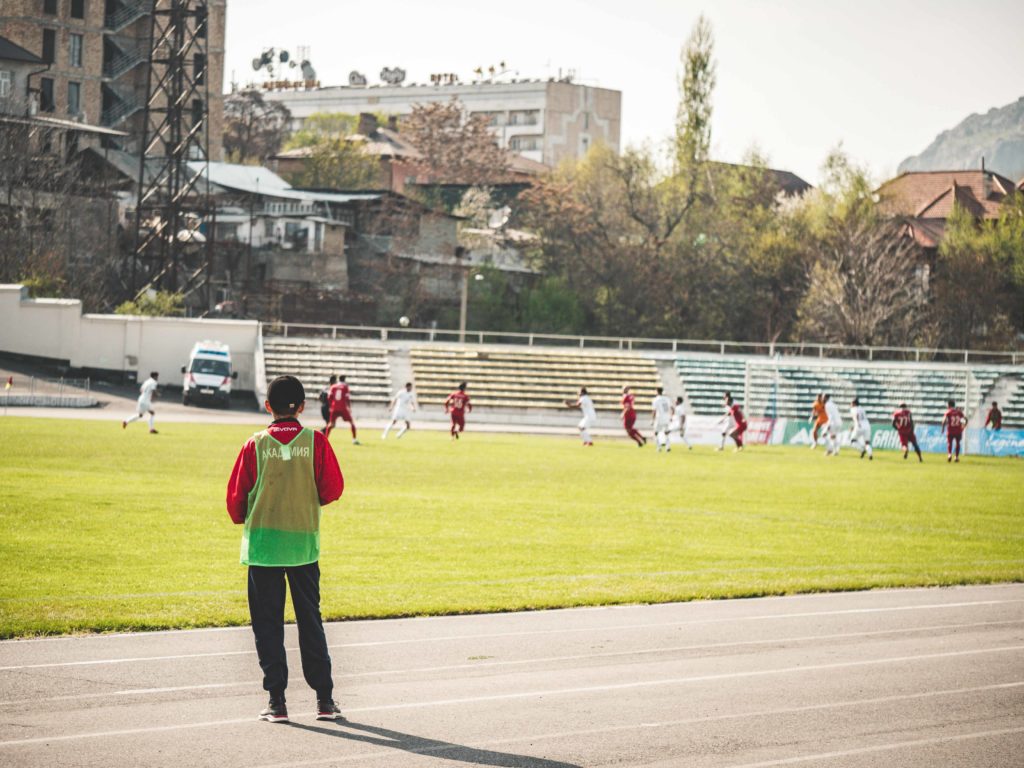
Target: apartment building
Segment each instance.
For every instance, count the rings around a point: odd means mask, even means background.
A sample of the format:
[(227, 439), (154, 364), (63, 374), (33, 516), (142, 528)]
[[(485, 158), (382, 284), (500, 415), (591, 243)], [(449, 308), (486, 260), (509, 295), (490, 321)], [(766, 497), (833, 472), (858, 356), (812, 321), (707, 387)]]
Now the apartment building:
[[(170, 0), (1, 0), (0, 5), (0, 29), (8, 40), (42, 58), (44, 70), (33, 76), (28, 85), (37, 112), (123, 131), (129, 135), (119, 142), (122, 149), (139, 152), (147, 84), (148, 50), (153, 8), (169, 5)], [(220, 159), (223, 124), (223, 71), (226, 0), (207, 0), (205, 25), (208, 53), (192, 55), (193, 76), (209, 83), (210, 157)]]
[(582, 157), (594, 143), (601, 142), (618, 152), (620, 146), (621, 124), (621, 91), (576, 84), (568, 79), (532, 80), (513, 80), (507, 81), (396, 85), (362, 85), (336, 86), (307, 89), (269, 89), (264, 97), (285, 104), (292, 113), (293, 129), (298, 129), (305, 118), (317, 112), (380, 113), (401, 117), (410, 114), (414, 105), (448, 101), (455, 95), (470, 113), (486, 115), (500, 146), (549, 166), (556, 166), (562, 159)]

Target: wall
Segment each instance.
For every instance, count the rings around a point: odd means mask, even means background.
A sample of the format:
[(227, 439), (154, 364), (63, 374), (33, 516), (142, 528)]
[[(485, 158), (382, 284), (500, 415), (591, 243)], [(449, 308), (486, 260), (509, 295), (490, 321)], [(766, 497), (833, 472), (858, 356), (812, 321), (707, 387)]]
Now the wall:
[(140, 317), (116, 315), (82, 315), (80, 301), (55, 299), (28, 299), (26, 290), (20, 285), (0, 285), (0, 352), (28, 355), (62, 361), (74, 368), (97, 369), (143, 375), (139, 379), (146, 377), (151, 370), (159, 371), (165, 384), (180, 384), (180, 367), (187, 363), (189, 352), (196, 341), (217, 340), (231, 346), (234, 369), (238, 371), (237, 389), (249, 391), (255, 390), (254, 359), (260, 325), (255, 321)]

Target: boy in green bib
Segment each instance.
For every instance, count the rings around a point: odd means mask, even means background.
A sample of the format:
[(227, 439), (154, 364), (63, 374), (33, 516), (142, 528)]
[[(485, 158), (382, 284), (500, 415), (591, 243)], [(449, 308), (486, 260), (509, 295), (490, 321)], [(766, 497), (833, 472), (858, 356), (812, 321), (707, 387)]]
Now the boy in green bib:
[(333, 696), (331, 662), (320, 611), (319, 564), (321, 507), (340, 498), (344, 488), (343, 477), (332, 447), (321, 433), (302, 427), (297, 418), (304, 408), (305, 396), (303, 385), (293, 376), (280, 376), (270, 383), (265, 407), (273, 417), (272, 423), (245, 443), (237, 459), (227, 488), (227, 509), (234, 523), (244, 525), (239, 561), (248, 567), (248, 599), (257, 652), (270, 702), (259, 717), (270, 722), (288, 722), (285, 696), (288, 674), (284, 637), (285, 582), (290, 589), (298, 630), (303, 676), (317, 696), (317, 720), (334, 720), (342, 717)]

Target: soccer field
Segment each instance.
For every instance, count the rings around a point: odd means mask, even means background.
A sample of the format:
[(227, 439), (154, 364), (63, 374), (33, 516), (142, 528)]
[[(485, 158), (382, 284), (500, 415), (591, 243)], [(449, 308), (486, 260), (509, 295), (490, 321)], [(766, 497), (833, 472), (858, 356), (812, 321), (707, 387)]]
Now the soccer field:
[[(586, 450), (573, 438), (470, 434), (456, 444), (439, 432), (411, 432), (399, 441), (365, 431), (363, 446), (353, 447), (341, 429), (332, 438), (346, 477), (345, 497), (325, 510), (322, 541), (322, 601), (325, 618), (372, 617), (662, 601), (909, 585), (930, 585), (1024, 580), (1024, 462), (972, 457), (955, 466), (932, 454), (923, 464), (881, 451), (871, 463), (849, 450), (833, 460), (805, 449), (754, 447), (739, 455), (702, 448), (661, 455), (623, 440), (604, 440)], [(159, 436), (104, 421), (0, 419), (0, 437), (7, 446), (0, 464), (1, 637), (74, 631), (205, 626), (247, 622), (244, 569), (238, 563), (239, 527), (232, 525), (224, 509), (225, 484), (238, 450), (253, 429), (239, 426), (162, 424)]]

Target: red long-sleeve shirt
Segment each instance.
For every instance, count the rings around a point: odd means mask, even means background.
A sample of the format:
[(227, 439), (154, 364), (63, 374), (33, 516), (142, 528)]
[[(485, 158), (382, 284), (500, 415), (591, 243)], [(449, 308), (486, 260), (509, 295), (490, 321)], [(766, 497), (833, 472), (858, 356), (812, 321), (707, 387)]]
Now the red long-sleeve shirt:
[[(254, 439), (250, 438), (242, 448), (236, 460), (227, 488), (226, 504), (228, 513), (234, 523), (243, 525), (248, 509), (248, 495), (255, 486), (257, 477), (257, 459)], [(320, 504), (324, 506), (340, 498), (344, 489), (344, 479), (338, 462), (330, 443), (318, 430), (314, 435), (314, 473)], [(270, 435), (283, 444), (289, 444), (303, 429), (296, 418), (285, 418), (273, 422), (268, 428)]]

